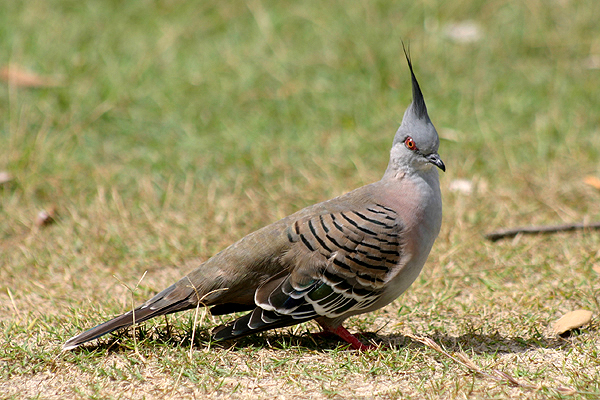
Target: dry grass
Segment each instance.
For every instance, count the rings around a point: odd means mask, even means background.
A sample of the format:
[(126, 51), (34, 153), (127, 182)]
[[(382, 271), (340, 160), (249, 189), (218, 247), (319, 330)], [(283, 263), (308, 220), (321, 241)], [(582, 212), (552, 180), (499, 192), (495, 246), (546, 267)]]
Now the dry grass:
[[(60, 82), (59, 87), (20, 88), (8, 83), (0, 87), (1, 144), (0, 167), (15, 179), (0, 186), (0, 397), (13, 398), (459, 398), (596, 398), (600, 395), (599, 314), (600, 233), (591, 231), (525, 237), (490, 244), (481, 235), (499, 227), (600, 220), (600, 192), (584, 183), (585, 175), (600, 176), (600, 78), (596, 61), (600, 53), (597, 2), (485, 2), (465, 0), (450, 4), (320, 2), (291, 4), (251, 1), (247, 5), (212, 3), (193, 4), (137, 2), (122, 6), (99, 2), (8, 2), (0, 6), (0, 63), (19, 65)], [(414, 62), (432, 118), (443, 138), (440, 152), (449, 169), (442, 177), (445, 221), (424, 272), (406, 294), (383, 310), (348, 320), (347, 328), (385, 346), (366, 354), (347, 350), (338, 343), (310, 336), (317, 326), (309, 324), (250, 337), (225, 346), (208, 342), (207, 333), (220, 320), (204, 315), (195, 329), (193, 311), (146, 323), (131, 331), (120, 333), (77, 351), (60, 353), (62, 342), (82, 330), (131, 307), (131, 295), (121, 282), (132, 287), (147, 273), (133, 295), (135, 302), (143, 301), (234, 240), (297, 209), (380, 178), (386, 165), (388, 146), (410, 95), (406, 67), (400, 58), (400, 39), (410, 39)], [(564, 313), (580, 307), (595, 312), (591, 323), (567, 338), (554, 337), (550, 325)], [(465, 44), (448, 38), (451, 24), (470, 19), (480, 26), (482, 38)], [(56, 206), (56, 223), (41, 227), (34, 224), (38, 211)], [(451, 190), (456, 178), (474, 183), (470, 194)]]

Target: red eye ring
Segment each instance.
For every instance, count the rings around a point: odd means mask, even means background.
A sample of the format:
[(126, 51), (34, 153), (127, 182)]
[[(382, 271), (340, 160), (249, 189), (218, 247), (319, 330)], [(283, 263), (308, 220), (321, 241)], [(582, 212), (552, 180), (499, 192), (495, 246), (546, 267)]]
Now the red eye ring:
[(410, 150), (413, 151), (417, 150), (417, 147), (412, 137), (408, 136), (405, 140), (404, 142), (406, 147)]

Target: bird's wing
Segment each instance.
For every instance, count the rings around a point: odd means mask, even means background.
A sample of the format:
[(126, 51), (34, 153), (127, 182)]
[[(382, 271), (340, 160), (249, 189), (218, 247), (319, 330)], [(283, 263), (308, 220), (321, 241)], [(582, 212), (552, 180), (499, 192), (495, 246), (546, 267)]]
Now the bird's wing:
[(379, 300), (392, 273), (400, 262), (403, 248), (402, 237), (402, 224), (395, 210), (380, 204), (373, 204), (321, 214), (305, 216), (294, 221), (285, 232), (290, 248), (278, 261), (285, 266), (284, 270), (259, 286), (255, 292), (256, 309), (247, 315), (215, 331), (215, 338), (222, 339), (237, 337), (259, 331), (293, 324), (318, 317), (337, 319), (366, 310)]

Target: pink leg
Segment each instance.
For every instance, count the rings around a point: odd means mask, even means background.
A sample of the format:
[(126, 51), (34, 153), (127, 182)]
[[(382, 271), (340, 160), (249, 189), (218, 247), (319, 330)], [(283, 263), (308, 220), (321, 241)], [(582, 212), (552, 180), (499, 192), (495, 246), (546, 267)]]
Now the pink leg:
[(335, 335), (351, 345), (352, 349), (357, 350), (363, 351), (377, 349), (377, 346), (368, 344), (368, 345), (363, 344), (360, 340), (341, 325), (335, 328), (330, 327), (326, 325), (319, 323), (324, 330), (321, 334), (331, 334)]

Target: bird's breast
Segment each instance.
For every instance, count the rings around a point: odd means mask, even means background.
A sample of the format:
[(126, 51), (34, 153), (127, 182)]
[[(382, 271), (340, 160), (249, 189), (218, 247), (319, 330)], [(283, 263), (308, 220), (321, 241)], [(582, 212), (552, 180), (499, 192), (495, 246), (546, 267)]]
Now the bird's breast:
[(402, 228), (402, 255), (395, 270), (391, 271), (389, 276), (388, 293), (385, 297), (392, 301), (408, 288), (420, 273), (441, 228), (442, 206), (438, 179), (437, 174), (431, 179), (423, 179), (419, 177), (413, 179), (405, 178), (400, 189), (396, 193), (391, 202), (393, 208), (398, 211), (399, 223)]

